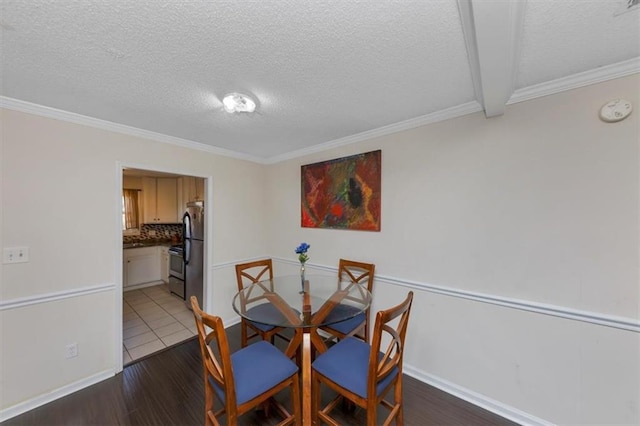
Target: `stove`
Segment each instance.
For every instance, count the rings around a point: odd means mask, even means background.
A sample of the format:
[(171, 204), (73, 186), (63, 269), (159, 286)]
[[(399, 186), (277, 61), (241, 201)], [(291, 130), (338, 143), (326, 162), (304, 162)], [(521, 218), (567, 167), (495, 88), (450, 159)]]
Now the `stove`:
[(180, 297), (184, 300), (185, 296), (185, 284), (184, 280), (185, 276), (185, 266), (183, 256), (183, 247), (180, 245), (175, 245), (170, 247), (168, 251), (169, 255), (169, 288), (172, 293)]

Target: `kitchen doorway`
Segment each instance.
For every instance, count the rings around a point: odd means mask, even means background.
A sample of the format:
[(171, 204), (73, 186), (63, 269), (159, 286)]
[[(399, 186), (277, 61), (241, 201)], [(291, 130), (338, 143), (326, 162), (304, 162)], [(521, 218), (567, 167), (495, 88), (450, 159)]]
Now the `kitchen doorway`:
[[(151, 170), (121, 166), (121, 211), (122, 268), (120, 272), (122, 277), (121, 297), (118, 302), (122, 313), (122, 322), (117, 334), (122, 356), (120, 366), (125, 366), (171, 346), (195, 338), (197, 332), (191, 311), (187, 302), (187, 293), (195, 294), (204, 307), (206, 274), (206, 240), (205, 211), (207, 178), (157, 170)], [(191, 262), (192, 272), (189, 276), (177, 273), (175, 254), (184, 251), (185, 245), (190, 256), (199, 255), (200, 262), (194, 267), (195, 262)], [(190, 216), (185, 214), (193, 211), (193, 205), (199, 206), (201, 232), (195, 245), (191, 243), (193, 235)], [(194, 253), (194, 247), (199, 248), (200, 253)]]

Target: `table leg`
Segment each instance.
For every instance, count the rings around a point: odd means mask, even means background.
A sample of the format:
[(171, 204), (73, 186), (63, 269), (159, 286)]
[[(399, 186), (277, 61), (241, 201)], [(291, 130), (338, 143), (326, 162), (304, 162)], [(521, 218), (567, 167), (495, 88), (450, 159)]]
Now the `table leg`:
[(302, 329), (296, 329), (293, 337), (290, 341), (286, 349), (285, 348), (285, 353), (289, 358), (293, 358), (303, 343), (303, 335), (306, 334), (302, 332)]
[(311, 338), (309, 332), (305, 331), (303, 335), (302, 373), (302, 382), (303, 421), (302, 425), (311, 425), (311, 397), (312, 399), (311, 390)]

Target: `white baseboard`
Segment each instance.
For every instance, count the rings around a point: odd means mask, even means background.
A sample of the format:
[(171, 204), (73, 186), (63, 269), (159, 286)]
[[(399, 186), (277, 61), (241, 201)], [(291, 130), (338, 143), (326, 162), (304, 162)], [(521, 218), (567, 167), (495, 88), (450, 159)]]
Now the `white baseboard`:
[(68, 395), (109, 378), (115, 376), (115, 371), (111, 369), (100, 372), (46, 393), (22, 402), (0, 411), (0, 422), (1, 422), (19, 415), (53, 401)]
[(123, 288), (123, 292), (126, 292), (140, 289), (159, 285), (164, 284), (168, 284), (163, 281), (159, 280), (160, 281), (156, 281), (124, 287)]
[(239, 324), (241, 321), (241, 317), (238, 315), (237, 315), (232, 318), (228, 320), (225, 320), (223, 321), (225, 329), (237, 324)]
[(448, 381), (429, 374), (405, 364), (403, 368), (405, 374), (425, 383), (435, 387), (443, 391), (500, 416), (525, 426), (553, 426), (554, 424), (517, 409), (473, 391), (462, 387)]

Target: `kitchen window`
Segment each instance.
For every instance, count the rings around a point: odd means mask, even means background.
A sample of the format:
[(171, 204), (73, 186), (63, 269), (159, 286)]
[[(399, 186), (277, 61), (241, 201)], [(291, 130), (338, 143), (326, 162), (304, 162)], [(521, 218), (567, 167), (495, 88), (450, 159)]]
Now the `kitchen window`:
[(123, 231), (135, 229), (138, 229), (140, 224), (140, 220), (139, 190), (131, 189), (123, 189), (123, 209), (122, 213), (123, 217)]

